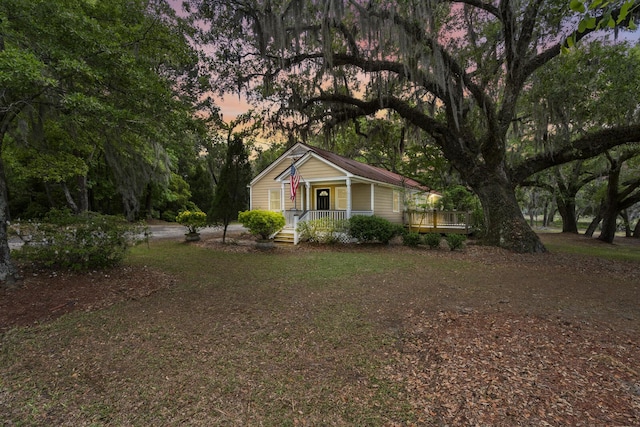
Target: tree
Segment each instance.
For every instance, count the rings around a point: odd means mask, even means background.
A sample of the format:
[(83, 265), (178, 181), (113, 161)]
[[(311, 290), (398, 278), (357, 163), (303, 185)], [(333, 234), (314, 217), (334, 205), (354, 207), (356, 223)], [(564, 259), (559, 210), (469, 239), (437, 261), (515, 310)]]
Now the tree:
[(248, 206), (249, 196), (247, 187), (252, 177), (251, 166), (249, 162), (248, 155), (241, 137), (234, 135), (229, 141), (225, 162), (221, 170), (213, 201), (213, 207), (210, 215), (213, 220), (220, 220), (223, 225), (223, 244), (226, 239), (226, 234), (229, 223), (233, 220), (237, 219), (239, 212), (245, 210)]
[[(409, 123), (430, 136), (469, 187), (479, 196), (483, 207), (488, 243), (523, 252), (538, 252), (546, 249), (526, 222), (516, 200), (514, 188), (534, 173), (573, 160), (592, 157), (611, 147), (640, 139), (640, 124), (621, 125), (578, 136), (569, 143), (515, 158), (508, 155), (507, 136), (516, 117), (519, 98), (534, 72), (553, 61), (562, 61), (560, 54), (569, 37), (573, 43), (586, 42), (586, 36), (596, 33), (593, 28), (578, 28), (577, 19), (583, 16), (572, 11), (566, 1), (542, 1), (524, 2), (503, 0), (496, 3), (468, 0), (435, 3), (413, 0), (392, 3), (379, 1), (366, 2), (333, 0), (322, 1), (261, 2), (250, 0), (196, 0), (199, 16), (212, 23), (206, 35), (216, 49), (212, 61), (220, 72), (216, 84), (218, 89), (246, 93), (250, 99), (270, 102), (280, 108), (272, 116), (291, 127), (293, 122), (308, 130), (312, 122), (329, 125), (391, 109)], [(631, 17), (628, 13), (624, 20), (614, 25), (626, 25)], [(597, 9), (592, 11), (597, 24), (600, 18)]]
[[(594, 42), (587, 46), (576, 47), (563, 55), (562, 60), (551, 63), (534, 73), (531, 86), (522, 96), (517, 128), (518, 133), (528, 137), (532, 145), (519, 144), (516, 148), (523, 150), (547, 149), (559, 143), (566, 145), (577, 135), (598, 131), (619, 123), (631, 124), (637, 121), (637, 107), (640, 102), (636, 88), (640, 79), (640, 64), (637, 47), (630, 48), (626, 43), (615, 45)], [(587, 161), (580, 160), (539, 173), (521, 183), (543, 188), (554, 194), (563, 220), (563, 231), (577, 233), (576, 196), (582, 187), (606, 174), (606, 158), (601, 157)], [(589, 89), (589, 96), (584, 95), (584, 87)]]
[(640, 179), (637, 166), (640, 159), (640, 147), (625, 147), (625, 149), (606, 153), (609, 165), (605, 194), (601, 202), (600, 210), (595, 217), (586, 234), (591, 236), (596, 226), (602, 220), (602, 229), (598, 239), (608, 243), (613, 242), (617, 228), (617, 218), (625, 210), (640, 202)]
[[(179, 19), (165, 0), (119, 0), (108, 2), (77, 0), (3, 0), (0, 5), (0, 155), (9, 144), (15, 153), (12, 163), (43, 181), (46, 187), (59, 186), (67, 204), (77, 211), (88, 210), (92, 168), (107, 173), (120, 198), (125, 215), (133, 220), (140, 206), (140, 199), (151, 181), (166, 186), (171, 175), (168, 148), (182, 139), (182, 134), (198, 130), (197, 120), (193, 119), (194, 99), (197, 95), (198, 58), (188, 39), (192, 32), (186, 21)], [(8, 192), (3, 166), (0, 162), (0, 281), (11, 282), (17, 273), (10, 258), (6, 235)]]

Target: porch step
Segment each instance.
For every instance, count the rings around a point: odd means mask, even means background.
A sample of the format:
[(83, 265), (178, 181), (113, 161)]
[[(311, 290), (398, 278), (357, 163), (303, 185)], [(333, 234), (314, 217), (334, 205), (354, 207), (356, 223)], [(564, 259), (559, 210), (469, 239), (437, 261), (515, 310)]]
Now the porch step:
[(274, 242), (278, 243), (289, 244), (294, 244), (294, 229), (284, 228), (275, 236), (274, 241)]

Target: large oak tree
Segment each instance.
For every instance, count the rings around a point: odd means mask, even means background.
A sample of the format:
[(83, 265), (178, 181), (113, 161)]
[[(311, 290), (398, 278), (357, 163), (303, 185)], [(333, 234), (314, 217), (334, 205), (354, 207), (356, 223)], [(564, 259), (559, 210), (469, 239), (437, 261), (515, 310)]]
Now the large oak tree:
[(219, 90), (242, 92), (252, 100), (271, 103), (270, 116), (290, 129), (297, 124), (317, 123), (328, 125), (390, 109), (431, 137), (446, 157), (481, 200), (485, 216), (488, 243), (523, 252), (544, 252), (544, 247), (524, 219), (515, 197), (514, 187), (536, 172), (577, 159), (589, 158), (619, 144), (640, 139), (640, 124), (613, 126), (577, 137), (563, 144), (519, 156), (511, 156), (508, 138), (517, 115), (518, 101), (536, 71), (552, 61), (562, 61), (561, 52), (569, 44), (582, 43), (611, 29), (608, 25), (599, 25), (604, 19), (614, 27), (628, 25), (631, 15), (626, 5), (624, 16), (615, 7), (605, 13), (597, 8), (580, 13), (572, 11), (568, 1), (516, 0), (487, 1), (475, 0), (447, 1), (405, 0), (400, 1), (310, 0), (194, 0), (195, 9), (208, 24), (207, 40), (213, 47), (212, 62), (218, 72), (216, 86)]

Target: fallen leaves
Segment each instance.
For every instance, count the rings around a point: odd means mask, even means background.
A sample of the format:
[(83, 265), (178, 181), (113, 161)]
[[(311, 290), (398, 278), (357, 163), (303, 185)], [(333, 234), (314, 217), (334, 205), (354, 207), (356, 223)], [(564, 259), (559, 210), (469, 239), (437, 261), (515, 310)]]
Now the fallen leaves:
[(407, 331), (387, 368), (388, 379), (404, 384), (410, 404), (419, 418), (419, 424), (478, 425), (640, 425), (640, 377), (636, 368), (640, 353), (640, 345), (635, 337), (584, 322), (569, 322), (551, 318), (518, 316), (501, 313), (488, 314), (440, 312), (435, 316), (424, 314), (410, 316)]

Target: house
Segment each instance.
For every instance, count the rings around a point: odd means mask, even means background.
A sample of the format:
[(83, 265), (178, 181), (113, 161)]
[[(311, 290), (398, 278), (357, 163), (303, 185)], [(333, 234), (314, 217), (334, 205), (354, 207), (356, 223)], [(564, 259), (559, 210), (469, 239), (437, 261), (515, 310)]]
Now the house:
[[(411, 225), (411, 216), (407, 215), (408, 207), (429, 206), (441, 195), (431, 189), (411, 179), (389, 171), (353, 160), (319, 148), (297, 143), (288, 150), (250, 182), (250, 208), (283, 212), (287, 224), (282, 234), (290, 234), (289, 240), (298, 243), (295, 231), (297, 222), (318, 219), (338, 220), (347, 219), (355, 215), (376, 215), (398, 224)], [(292, 191), (291, 184), (292, 174), (299, 182)]]

